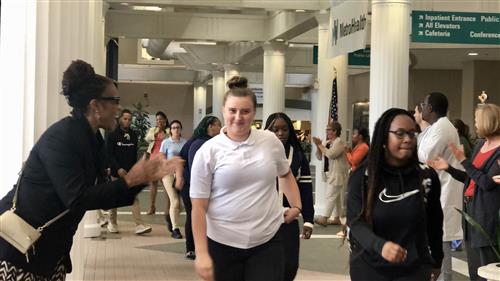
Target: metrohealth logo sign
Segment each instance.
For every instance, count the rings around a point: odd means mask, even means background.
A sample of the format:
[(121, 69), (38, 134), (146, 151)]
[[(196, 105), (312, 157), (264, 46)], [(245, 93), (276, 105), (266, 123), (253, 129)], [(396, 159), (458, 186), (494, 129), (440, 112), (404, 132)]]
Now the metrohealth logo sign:
[(338, 20), (334, 20), (333, 24), (332, 33), (332, 45), (337, 45), (338, 33)]

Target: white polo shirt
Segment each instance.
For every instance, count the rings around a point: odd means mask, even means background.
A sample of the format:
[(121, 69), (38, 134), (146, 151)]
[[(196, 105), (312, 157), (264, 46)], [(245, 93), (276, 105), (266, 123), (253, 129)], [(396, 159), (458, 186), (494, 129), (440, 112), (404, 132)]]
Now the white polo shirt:
[(242, 142), (235, 142), (228, 138), (224, 132), (226, 128), (222, 128), (220, 134), (207, 141), (197, 152), (192, 165), (191, 176), (190, 197), (209, 199), (209, 204), (206, 217), (207, 221), (207, 236), (216, 242), (237, 248), (246, 249), (263, 244), (271, 239), (277, 232), (284, 220), (283, 208), (279, 203), (276, 185), (276, 177), (285, 175), (289, 172), (289, 167), (282, 144), (274, 134), (268, 131), (252, 129), (248, 139)]

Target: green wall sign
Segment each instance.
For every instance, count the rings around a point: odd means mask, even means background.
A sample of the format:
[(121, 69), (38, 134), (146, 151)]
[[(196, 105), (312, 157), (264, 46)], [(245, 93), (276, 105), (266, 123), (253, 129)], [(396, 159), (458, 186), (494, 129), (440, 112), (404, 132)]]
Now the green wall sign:
[(313, 64), (316, 64), (314, 65), (318, 64), (318, 47), (319, 46), (315, 45), (313, 47)]
[(412, 11), (412, 42), (443, 43), (472, 44), (483, 44), (500, 45), (500, 13), (476, 13), (454, 12), (418, 11)]
[(348, 65), (351, 66), (370, 66), (370, 48), (365, 48), (348, 54)]

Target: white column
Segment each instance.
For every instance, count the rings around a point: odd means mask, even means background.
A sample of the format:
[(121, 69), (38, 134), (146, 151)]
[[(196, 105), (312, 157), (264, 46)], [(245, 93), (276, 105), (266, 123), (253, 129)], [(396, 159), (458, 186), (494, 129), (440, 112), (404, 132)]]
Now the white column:
[(224, 77), (224, 73), (220, 71), (213, 71), (212, 74), (213, 79), (212, 96), (212, 115), (218, 117), (221, 121), (221, 123), (223, 119), (222, 117), (222, 113), (223, 99), (226, 91)]
[(227, 81), (233, 77), (234, 76), (239, 76), (240, 74), (238, 65), (230, 64), (225, 64), (224, 67), (224, 82), (226, 92), (228, 89), (227, 84), (226, 86)]
[(410, 24), (411, 0), (372, 0), (371, 45), (370, 80), (370, 103), (369, 116), (370, 132), (372, 132), (376, 121), (385, 110), (392, 107), (396, 107), (407, 109), (408, 105), (408, 91)]
[(2, 162), (0, 169), (0, 196), (9, 191), (16, 180), (21, 164), (27, 157), (33, 145), (48, 126), (70, 112), (63, 96), (59, 94), (61, 90), (62, 73), (72, 60), (79, 58), (83, 59), (94, 65), (97, 72), (102, 73), (104, 60), (98, 62), (98, 58), (104, 57), (104, 34), (103, 5), (102, 1), (83, 1), (75, 2), (53, 1), (25, 1), (7, 0), (2, 2), (1, 17), (2, 21), (0, 35), (0, 68), (2, 72), (0, 76), (0, 104), (5, 105), (0, 112), (0, 127), (9, 134), (9, 138), (3, 138), (0, 142), (0, 157), (7, 160)]
[[(316, 111), (313, 113), (316, 131), (312, 131), (312, 135), (319, 137), (324, 140), (326, 136), (325, 131), (328, 122), (329, 110), (334, 72), (334, 63), (333, 59), (328, 59), (327, 55), (329, 27), (329, 19), (328, 15), (323, 15), (317, 18), (319, 23), (318, 30), (318, 82), (319, 86), (318, 93), (316, 100)], [(311, 162), (316, 166), (315, 179), (315, 209), (317, 214), (322, 214), (324, 207), (324, 190), (325, 184), (322, 180), (322, 171), (323, 169), (321, 160), (317, 160), (315, 154), (316, 148), (313, 144), (311, 159), (315, 159)]]
[(202, 83), (195, 82), (194, 86), (193, 113), (193, 128), (197, 128), (196, 127), (203, 117), (205, 117), (206, 113), (206, 85)]
[(337, 94), (338, 122), (342, 125), (342, 130), (341, 137), (344, 141), (348, 139), (350, 140), (350, 137), (347, 133), (347, 131), (352, 125), (347, 123), (348, 119), (348, 112), (350, 109), (348, 103), (348, 64), (347, 55), (341, 55), (333, 59), (334, 67), (336, 71), (337, 85)]
[(285, 54), (287, 46), (282, 43), (265, 43), (263, 47), (264, 48), (263, 75), (263, 110), (262, 119), (264, 123), (269, 115), (276, 112), (285, 112)]

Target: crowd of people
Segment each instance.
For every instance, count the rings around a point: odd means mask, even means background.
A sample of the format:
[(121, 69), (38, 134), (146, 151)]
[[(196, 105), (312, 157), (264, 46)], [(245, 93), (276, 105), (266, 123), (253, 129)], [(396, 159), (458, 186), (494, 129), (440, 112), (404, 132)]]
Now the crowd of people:
[[(449, 102), (444, 93), (432, 92), (412, 111), (392, 107), (379, 116), (370, 139), (367, 128), (353, 128), (350, 146), (342, 140), (342, 125), (334, 120), (326, 125), (324, 138), (315, 135), (312, 140), (324, 183), (324, 207), (315, 215), (310, 165), (290, 117), (281, 111), (268, 116), (263, 129), (251, 128), (256, 116), (257, 100), (244, 77), (236, 76), (228, 80), (222, 108), (223, 121), (214, 116), (203, 117), (188, 140), (182, 137), (182, 123), (178, 120), (169, 121), (165, 112), (156, 112), (156, 123), (145, 135), (148, 146), (144, 156), (139, 155), (138, 134), (132, 128), (132, 112), (119, 106), (120, 97), (114, 81), (96, 74), (89, 63), (79, 60), (71, 63), (63, 75), (62, 92), (72, 109), (71, 116), (64, 118), (47, 129), (34, 146), (13, 189), (0, 202), (0, 214), (10, 210), (35, 229), (45, 224), (40, 240), (24, 253), (6, 239), (0, 237), (0, 271), (10, 272), (11, 280), (64, 280), (66, 273), (71, 272), (70, 249), (78, 224), (87, 210), (109, 210), (109, 219), (101, 221), (110, 233), (118, 233), (117, 208), (131, 204), (136, 235), (150, 233), (153, 229), (143, 221), (137, 196), (145, 187), (150, 186), (149, 216), (156, 214), (157, 183), (162, 183), (166, 202), (165, 222), (172, 239), (185, 239), (187, 259), (194, 260), (195, 270), (203, 280), (294, 280), (299, 267), (300, 239), (311, 239), (314, 226), (343, 225), (342, 230), (337, 235), (346, 239), (350, 247), (349, 262), (351, 280), (452, 280), (451, 250), (461, 243), (465, 244), (470, 280), (482, 280), (477, 273), (479, 267), (500, 261), (493, 248), (497, 242), (484, 236), (482, 231), (464, 221), (459, 210), (463, 210), (478, 223), (491, 238), (498, 235), (500, 199), (500, 106), (480, 103), (475, 112), (475, 127), (478, 139), (473, 142), (469, 127), (459, 119), (451, 121), (447, 118)], [(183, 236), (180, 216), (182, 205), (186, 213)]]

